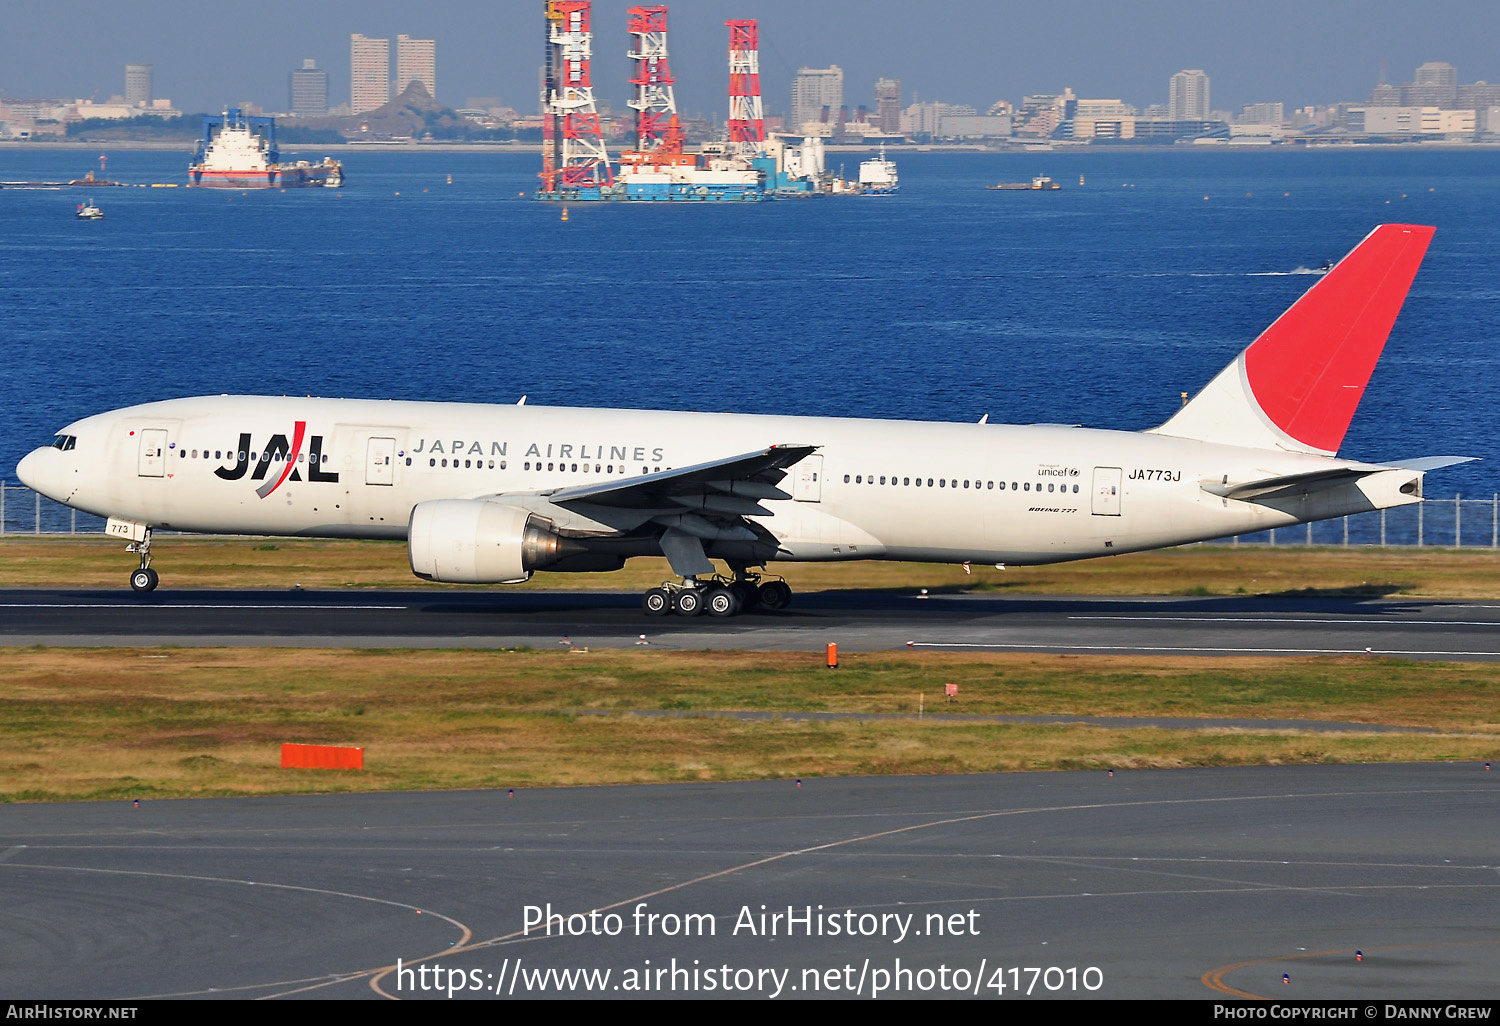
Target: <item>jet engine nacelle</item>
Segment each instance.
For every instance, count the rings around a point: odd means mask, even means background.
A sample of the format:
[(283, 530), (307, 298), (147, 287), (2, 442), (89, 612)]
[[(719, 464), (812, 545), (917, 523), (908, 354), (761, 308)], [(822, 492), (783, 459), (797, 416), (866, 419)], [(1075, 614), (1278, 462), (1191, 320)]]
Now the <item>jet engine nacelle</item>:
[(547, 522), (522, 508), (481, 498), (425, 501), (413, 507), (409, 524), (408, 544), (411, 568), (416, 576), (441, 583), (522, 583), (535, 571), (552, 564), (571, 553), (572, 545), (565, 552), (564, 539), (551, 530)]

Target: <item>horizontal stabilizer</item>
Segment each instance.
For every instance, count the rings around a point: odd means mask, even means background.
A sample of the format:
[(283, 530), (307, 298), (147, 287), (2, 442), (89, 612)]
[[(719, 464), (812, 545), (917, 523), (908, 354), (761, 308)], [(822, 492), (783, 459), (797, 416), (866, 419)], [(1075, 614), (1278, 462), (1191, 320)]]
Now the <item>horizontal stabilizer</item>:
[(1244, 501), (1275, 497), (1294, 492), (1306, 491), (1354, 480), (1388, 469), (1377, 465), (1351, 465), (1332, 469), (1258, 479), (1253, 481), (1232, 483), (1224, 481), (1204, 482), (1201, 486), (1206, 492), (1226, 498)]
[(1386, 468), (1411, 470), (1424, 472), (1464, 463), (1478, 461), (1480, 457), (1445, 456), (1431, 456), (1425, 457), (1387, 461), (1380, 465)]

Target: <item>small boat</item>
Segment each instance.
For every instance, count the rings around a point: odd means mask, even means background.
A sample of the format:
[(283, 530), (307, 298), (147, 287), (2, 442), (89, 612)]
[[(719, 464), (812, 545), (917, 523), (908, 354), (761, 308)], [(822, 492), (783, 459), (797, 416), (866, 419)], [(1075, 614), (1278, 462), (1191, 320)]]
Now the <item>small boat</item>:
[(899, 192), (899, 178), (896, 163), (886, 158), (885, 147), (882, 142), (879, 157), (861, 162), (859, 173), (859, 191), (865, 195), (893, 195)]
[(77, 209), (76, 218), (83, 220), (99, 220), (104, 218), (104, 214), (101, 208), (95, 205), (91, 198), (87, 204), (80, 204)]
[(1023, 182), (1003, 182), (985, 187), (992, 191), (1048, 191), (1061, 189), (1060, 185), (1047, 176), (1036, 176), (1029, 183)]

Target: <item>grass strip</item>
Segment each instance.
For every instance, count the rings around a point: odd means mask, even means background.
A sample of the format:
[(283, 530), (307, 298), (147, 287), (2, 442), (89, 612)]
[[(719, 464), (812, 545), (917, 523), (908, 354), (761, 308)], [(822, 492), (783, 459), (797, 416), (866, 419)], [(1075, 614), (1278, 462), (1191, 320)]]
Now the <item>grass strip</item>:
[[(557, 785), (1056, 769), (1492, 759), (1500, 747), (1500, 665), (1419, 663), (1372, 658), (1180, 659), (992, 653), (880, 653), (847, 655), (837, 672), (824, 669), (817, 654), (223, 649), (34, 649), (0, 652), (8, 687), (0, 698), (0, 801)], [(929, 711), (1023, 715), (1284, 719), (1434, 727), (1438, 734), (1312, 733), (1271, 728), (1178, 730), (852, 718), (817, 722), (632, 716), (632, 710), (916, 713), (921, 694)], [(280, 742), (359, 745), (367, 749), (365, 772), (280, 770)], [(943, 703), (943, 684), (960, 684), (959, 702)]]

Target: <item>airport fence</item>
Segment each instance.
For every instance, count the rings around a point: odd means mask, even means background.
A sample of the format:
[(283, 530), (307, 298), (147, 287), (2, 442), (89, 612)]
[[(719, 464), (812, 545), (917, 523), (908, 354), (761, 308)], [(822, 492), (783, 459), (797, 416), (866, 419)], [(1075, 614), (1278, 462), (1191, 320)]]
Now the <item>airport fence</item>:
[[(1488, 498), (1429, 498), (1422, 503), (1217, 540), (1203, 544), (1276, 546), (1500, 548), (1500, 492)], [(72, 510), (24, 486), (0, 480), (0, 536), (60, 536), (100, 534), (104, 529), (102, 518)]]

